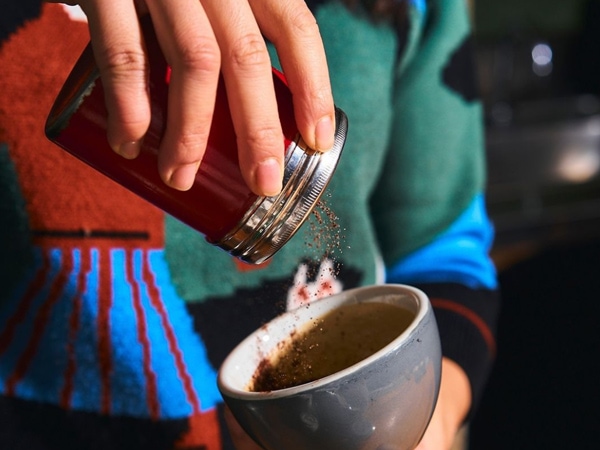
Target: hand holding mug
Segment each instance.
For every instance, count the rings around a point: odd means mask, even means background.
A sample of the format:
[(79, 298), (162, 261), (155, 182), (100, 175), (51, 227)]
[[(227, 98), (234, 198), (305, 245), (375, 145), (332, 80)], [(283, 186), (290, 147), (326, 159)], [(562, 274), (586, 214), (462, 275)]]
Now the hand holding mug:
[[(357, 288), (319, 300), (279, 316), (250, 335), (229, 354), (219, 371), (218, 384), (226, 404), (243, 430), (262, 447), (269, 450), (296, 450), (338, 448), (349, 450), (413, 450), (422, 438), (432, 415), (440, 386), (441, 366), (441, 351), (438, 332), (432, 308), (425, 294), (414, 288), (402, 285), (382, 285)], [(232, 426), (237, 444), (245, 443), (244, 449), (255, 450), (237, 427)]]

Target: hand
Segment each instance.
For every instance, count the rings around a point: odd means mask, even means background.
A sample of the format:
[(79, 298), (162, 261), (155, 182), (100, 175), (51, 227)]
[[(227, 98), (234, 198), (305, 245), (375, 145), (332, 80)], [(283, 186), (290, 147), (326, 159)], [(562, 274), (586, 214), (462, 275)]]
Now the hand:
[(106, 92), (106, 103), (109, 116), (107, 138), (112, 148), (126, 158), (135, 158), (150, 122), (150, 112), (147, 81), (147, 62), (137, 16), (150, 13), (163, 52), (172, 70), (169, 92), (168, 121), (158, 158), (158, 168), (162, 179), (173, 188), (186, 190), (190, 188), (205, 150), (213, 112), (218, 76), (222, 73), (227, 91), (238, 144), (240, 167), (246, 183), (257, 195), (275, 195), (280, 191), (283, 175), (283, 136), (278, 116), (269, 57), (263, 35), (275, 45), (294, 100), (294, 110), (298, 129), (307, 145), (317, 150), (325, 151), (332, 147), (334, 138), (334, 108), (325, 55), (317, 24), (303, 0), (110, 0), (83, 0), (63, 3), (79, 4), (87, 15), (94, 52)]
[(449, 450), (454, 442), (456, 436), (470, 407), (471, 401), (471, 394), (469, 381), (465, 373), (456, 363), (449, 359), (443, 357), (442, 366), (442, 376), (439, 396), (434, 413), (427, 429), (421, 441), (415, 450)]

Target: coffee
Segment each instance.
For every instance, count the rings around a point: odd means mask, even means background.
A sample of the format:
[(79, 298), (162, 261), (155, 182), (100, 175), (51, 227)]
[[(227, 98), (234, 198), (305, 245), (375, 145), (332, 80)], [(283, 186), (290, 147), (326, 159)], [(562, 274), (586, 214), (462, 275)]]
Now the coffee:
[(344, 369), (368, 357), (388, 344), (402, 333), (415, 318), (415, 314), (403, 308), (391, 304), (378, 302), (367, 302), (344, 305), (313, 321), (304, 328), (290, 336), (288, 341), (279, 346), (275, 354), (263, 359), (253, 376), (249, 391), (271, 391), (295, 386), (319, 379)]

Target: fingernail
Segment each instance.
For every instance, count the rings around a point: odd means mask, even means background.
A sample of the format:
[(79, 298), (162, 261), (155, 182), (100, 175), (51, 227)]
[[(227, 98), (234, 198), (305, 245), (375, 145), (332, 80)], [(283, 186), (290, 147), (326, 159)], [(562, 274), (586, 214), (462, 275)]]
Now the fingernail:
[(169, 179), (169, 185), (174, 188), (183, 191), (190, 189), (194, 182), (195, 177), (198, 169), (199, 163), (192, 163), (180, 166), (173, 171)]
[(255, 173), (255, 184), (262, 194), (266, 196), (273, 196), (278, 194), (282, 188), (282, 178), (283, 178), (281, 166), (275, 158), (270, 158), (258, 164)]
[(139, 153), (141, 144), (140, 141), (133, 141), (122, 144), (116, 148), (116, 152), (126, 159), (133, 159), (137, 157)]
[(315, 131), (316, 150), (323, 151), (329, 150), (333, 147), (334, 141), (334, 135), (335, 131), (334, 126), (334, 120), (329, 116), (323, 116), (317, 123)]

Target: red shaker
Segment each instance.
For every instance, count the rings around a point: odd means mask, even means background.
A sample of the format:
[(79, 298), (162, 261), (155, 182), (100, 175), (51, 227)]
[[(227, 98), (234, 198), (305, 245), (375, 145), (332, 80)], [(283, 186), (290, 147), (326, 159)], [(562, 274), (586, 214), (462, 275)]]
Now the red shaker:
[(151, 123), (143, 142), (140, 154), (136, 159), (128, 160), (113, 152), (106, 139), (106, 112), (102, 82), (89, 44), (70, 73), (53, 106), (46, 123), (46, 136), (70, 153), (156, 206), (203, 234), (207, 241), (245, 262), (257, 264), (264, 262), (284, 246), (306, 220), (320, 198), (335, 170), (344, 145), (347, 129), (347, 118), (341, 110), (336, 108), (336, 132), (334, 148), (325, 153), (317, 152), (307, 147), (298, 133), (294, 118), (291, 94), (281, 73), (273, 68), (273, 77), (280, 118), (284, 134), (285, 162), (283, 189), (279, 195), (271, 197), (259, 197), (249, 189), (242, 177), (238, 162), (236, 139), (224, 86), (221, 80), (218, 87), (216, 105), (206, 151), (191, 190), (183, 192), (168, 187), (160, 178), (157, 167), (157, 152), (166, 123), (168, 90), (170, 69), (163, 56), (151, 26), (143, 22), (144, 33), (150, 66)]

